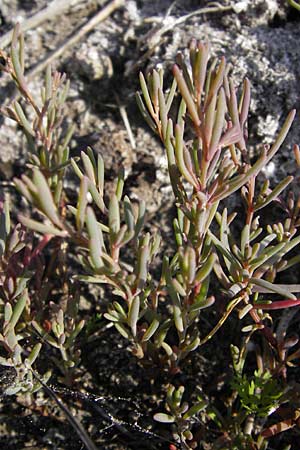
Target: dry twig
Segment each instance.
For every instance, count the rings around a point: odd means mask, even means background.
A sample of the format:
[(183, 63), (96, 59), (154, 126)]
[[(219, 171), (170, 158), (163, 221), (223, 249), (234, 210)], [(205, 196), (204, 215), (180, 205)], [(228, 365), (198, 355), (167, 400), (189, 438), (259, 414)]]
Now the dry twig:
[[(211, 5), (207, 7), (199, 9), (183, 16), (176, 18), (170, 15), (171, 9), (170, 7), (166, 15), (163, 19), (156, 17), (150, 17), (144, 20), (145, 23), (154, 22), (158, 23), (147, 35), (143, 37), (143, 41), (146, 41), (142, 48), (147, 50), (141, 57), (138, 61), (128, 67), (125, 73), (127, 75), (136, 70), (143, 62), (149, 58), (154, 51), (157, 46), (162, 42), (162, 36), (171, 30), (185, 22), (194, 16), (212, 13), (225, 12), (229, 11), (234, 10), (233, 5), (225, 6), (221, 5), (217, 2), (211, 3)], [(170, 6), (173, 7), (173, 4)]]
[(26, 75), (29, 79), (36, 75), (38, 73), (42, 71), (54, 60), (65, 54), (66, 50), (73, 46), (101, 22), (108, 18), (113, 12), (119, 8), (124, 5), (124, 0), (113, 0), (97, 13), (83, 25), (77, 29), (69, 36), (53, 51), (49, 53), (32, 68)]
[[(22, 31), (24, 32), (37, 27), (42, 23), (46, 21), (51, 20), (55, 17), (64, 13), (70, 8), (75, 6), (76, 4), (86, 2), (86, 0), (53, 0), (47, 7), (39, 11), (35, 14), (22, 22)], [(4, 34), (0, 39), (0, 49), (3, 49), (8, 46), (11, 42), (13, 33), (13, 30), (11, 30)]]
[(119, 97), (116, 95), (115, 95), (119, 110), (120, 114), (127, 132), (128, 137), (132, 148), (134, 151), (136, 148), (136, 144), (135, 140), (131, 127), (128, 117), (127, 112), (125, 106), (121, 104)]
[[(113, 0), (98, 12), (90, 19), (83, 25), (75, 30), (72, 34), (63, 40), (56, 49), (50, 52), (36, 64), (36, 65), (26, 72), (26, 76), (27, 80), (31, 80), (34, 76), (42, 71), (56, 59), (63, 55), (69, 48), (73, 46), (101, 22), (108, 18), (113, 12), (119, 8), (124, 5), (124, 0)], [(18, 93), (11, 98), (5, 103), (9, 104), (18, 99)]]

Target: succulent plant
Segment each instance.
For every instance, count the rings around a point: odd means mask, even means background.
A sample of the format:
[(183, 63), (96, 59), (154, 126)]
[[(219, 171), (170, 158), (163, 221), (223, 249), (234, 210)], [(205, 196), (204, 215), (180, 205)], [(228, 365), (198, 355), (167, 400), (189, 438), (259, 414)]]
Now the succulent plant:
[[(268, 179), (261, 183), (259, 174), (280, 149), (295, 117), (295, 110), (289, 113), (272, 145), (262, 147), (253, 158), (249, 151), (247, 119), (251, 101), (249, 80), (245, 79), (240, 90), (234, 86), (225, 59), (209, 61), (210, 45), (192, 40), (189, 49), (189, 62), (179, 53), (173, 68), (173, 83), (165, 90), (163, 70), (154, 70), (146, 76), (140, 74), (141, 92), (137, 93), (137, 103), (145, 120), (164, 145), (177, 214), (173, 221), (174, 250), (169, 258), (161, 254), (161, 236), (143, 231), (147, 208), (143, 201), (134, 201), (124, 194), (124, 172), (121, 167), (111, 195), (106, 191), (104, 158), (88, 147), (78, 159), (70, 157), (69, 146), (74, 126), (65, 127), (64, 105), (69, 88), (64, 75), (47, 69), (41, 99), (30, 91), (24, 75), (24, 41), (17, 25), (13, 37), (10, 57), (2, 52), (2, 69), (10, 75), (22, 98), (3, 111), (23, 129), (28, 142), (29, 162), (21, 177), (14, 179), (14, 185), (29, 206), (30, 215), (18, 214), (19, 225), (11, 226), (7, 201), (2, 206), (0, 227), (1, 279), (0, 315), (2, 331), (0, 364), (14, 368), (16, 372), (15, 384), (6, 390), (7, 394), (33, 393), (49, 379), (49, 372), (41, 376), (34, 367), (43, 351), (43, 344), (51, 347), (53, 367), (59, 367), (64, 384), (72, 385), (80, 368), (80, 350), (77, 338), (86, 324), (79, 311), (78, 286), (82, 283), (105, 285), (105, 309), (103, 316), (130, 344), (131, 352), (145, 365), (167, 372), (170, 378), (184, 371), (185, 361), (215, 336), (229, 317), (236, 313), (241, 325), (240, 345), (231, 345), (233, 365), (232, 380), (227, 386), (232, 395), (226, 418), (204, 394), (195, 401), (182, 402), (185, 387), (169, 382), (166, 397), (166, 412), (157, 412), (154, 417), (159, 422), (172, 424), (174, 440), (183, 448), (196, 448), (200, 440), (194, 430), (199, 423), (214, 421), (222, 435), (214, 441), (212, 448), (266, 449), (267, 437), (280, 431), (280, 426), (268, 425), (263, 431), (258, 420), (271, 416), (286, 403), (292, 409), (288, 419), (282, 419), (288, 429), (298, 423), (298, 385), (288, 383), (288, 371), (299, 357), (298, 336), (288, 336), (292, 308), (299, 306), (300, 284), (281, 283), (285, 272), (299, 264), (300, 199), (291, 192), (286, 196), (282, 193), (294, 180), (290, 175), (273, 187)], [(282, 210), (282, 221), (260, 226), (261, 214), (274, 201)], [(72, 170), (78, 178), (77, 202), (70, 204), (65, 188), (67, 170)], [(70, 252), (82, 268), (70, 277), (64, 260)], [(244, 217), (231, 210), (230, 199), (239, 193), (245, 209)], [(255, 349), (257, 371), (249, 370), (247, 356), (251, 348)], [(278, 308), (285, 311), (276, 329), (272, 322), (272, 315)], [(153, 267), (157, 268), (156, 255), (161, 255), (160, 276), (155, 277)], [(215, 324), (205, 333), (207, 317), (214, 318)], [(59, 285), (60, 300), (52, 299), (55, 284)], [(300, 164), (299, 146), (294, 146), (295, 161)], [(50, 264), (45, 261), (45, 251), (50, 257)], [(221, 296), (225, 302), (222, 308), (219, 301)], [(58, 259), (58, 269), (52, 269)]]

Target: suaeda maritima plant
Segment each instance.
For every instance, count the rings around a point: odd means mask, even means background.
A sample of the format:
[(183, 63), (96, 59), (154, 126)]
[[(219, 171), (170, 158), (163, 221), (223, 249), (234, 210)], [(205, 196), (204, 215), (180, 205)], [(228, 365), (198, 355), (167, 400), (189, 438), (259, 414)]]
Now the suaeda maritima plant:
[[(10, 365), (23, 364), (23, 360), (12, 357), (19, 348), (17, 344), (23, 336), (30, 340), (28, 325), (42, 341), (59, 350), (64, 381), (73, 379), (67, 373), (81, 361), (74, 342), (85, 324), (78, 316), (78, 299), (74, 292), (74, 282), (103, 284), (111, 288), (103, 302), (106, 309), (104, 316), (131, 345), (132, 353), (150, 366), (155, 364), (175, 375), (183, 369), (182, 361), (210, 340), (235, 310), (245, 323), (241, 347), (231, 346), (237, 375), (245, 388), (253, 387), (253, 379), (261, 389), (269, 390), (269, 375), (287, 378), (287, 368), (300, 352), (296, 349), (292, 353), (286, 330), (277, 333), (270, 322), (272, 310), (290, 308), (300, 304), (296, 295), (300, 290), (299, 284), (278, 284), (275, 277), (298, 263), (300, 258), (291, 252), (299, 245), (300, 201), (289, 194), (286, 205), (281, 194), (294, 178), (289, 175), (272, 189), (269, 180), (258, 184), (258, 176), (280, 148), (293, 122), (295, 111), (290, 112), (272, 146), (262, 145), (255, 157), (249, 156), (247, 121), (250, 104), (250, 82), (245, 80), (239, 93), (231, 79), (225, 59), (209, 61), (209, 44), (191, 41), (188, 63), (180, 53), (173, 69), (174, 78), (170, 89), (164, 89), (164, 71), (152, 71), (146, 78), (140, 74), (141, 93), (137, 93), (137, 101), (143, 116), (153, 131), (158, 134), (166, 150), (170, 180), (178, 213), (173, 223), (176, 248), (170, 258), (164, 256), (159, 279), (154, 278), (151, 268), (160, 249), (160, 236), (143, 232), (146, 210), (144, 202), (134, 202), (124, 194), (124, 173), (121, 169), (112, 194), (106, 193), (103, 157), (89, 148), (78, 158), (70, 158), (68, 146), (74, 128), (63, 126), (63, 107), (67, 93), (64, 76), (47, 69), (44, 88), (40, 99), (30, 92), (24, 73), (23, 40), (16, 27), (9, 56), (2, 54), (6, 64), (1, 66), (13, 79), (22, 98), (3, 111), (23, 129), (29, 143), (29, 162), (26, 173), (13, 182), (31, 208), (31, 216), (20, 214), (18, 218), (24, 229), (34, 231), (35, 247), (31, 255), (32, 261), (46, 249), (52, 253), (52, 259), (72, 251), (83, 269), (67, 280), (65, 264), (61, 264), (59, 275), (63, 273), (68, 301), (57, 304), (50, 299), (47, 277), (41, 277), (40, 292), (47, 295), (39, 297), (47, 307), (37, 312), (30, 309), (31, 302), (26, 295), (35, 289), (28, 283), (11, 299), (2, 298), (2, 341), (7, 352)], [(181, 401), (183, 389), (169, 386), (168, 413), (156, 413), (157, 420), (171, 422), (177, 426), (177, 437), (184, 448), (194, 447), (196, 441), (191, 430), (198, 413), (213, 418), (214, 412), (201, 397), (193, 406)], [(242, 374), (249, 343), (258, 333), (268, 351), (257, 356), (269, 353), (251, 380)], [(260, 216), (264, 208), (276, 201), (282, 205), (285, 215), (282, 222), (260, 227)], [(241, 414), (240, 425), (233, 424), (230, 432), (240, 439), (241, 425), (245, 424), (248, 442), (253, 432), (248, 425), (260, 406), (244, 397), (242, 405), (249, 408), (250, 414)], [(67, 167), (79, 178), (77, 203), (70, 205), (65, 190)], [(230, 209), (228, 200), (239, 191), (245, 207), (245, 218), (237, 220), (236, 213)], [(263, 407), (267, 414), (285, 398), (278, 387), (278, 397), (264, 395)], [(208, 316), (215, 306), (218, 316), (210, 331), (204, 334), (202, 318)], [(28, 355), (27, 370), (28, 374), (41, 349), (39, 344), (25, 349)], [(217, 308), (220, 296), (226, 299), (225, 308)], [(299, 148), (294, 146), (296, 161), (300, 160)], [(220, 429), (224, 432), (226, 421), (220, 421)], [(33, 114), (27, 114), (26, 105), (31, 106)], [(4, 239), (10, 234), (5, 230)]]

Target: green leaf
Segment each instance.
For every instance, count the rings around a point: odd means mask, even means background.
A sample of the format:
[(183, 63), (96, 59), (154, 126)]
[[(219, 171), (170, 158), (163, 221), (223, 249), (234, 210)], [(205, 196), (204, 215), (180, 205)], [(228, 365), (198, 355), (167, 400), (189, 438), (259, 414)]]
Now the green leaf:
[(222, 255), (224, 257), (229, 260), (233, 267), (239, 270), (242, 270), (242, 267), (240, 263), (233, 255), (230, 251), (225, 248), (224, 247), (221, 241), (212, 233), (208, 230), (209, 237), (211, 238), (214, 245), (215, 245)]
[(223, 212), (222, 213), (220, 225), (220, 240), (222, 244), (224, 247), (225, 248), (230, 251), (229, 241), (228, 237), (230, 232), (229, 227), (227, 221), (228, 221), (227, 216), (227, 208), (224, 208)]
[(169, 111), (173, 102), (173, 98), (174, 99), (177, 87), (177, 83), (175, 78), (173, 78), (173, 81), (171, 87), (167, 96), (166, 103), (166, 113), (168, 114)]
[(178, 388), (174, 390), (173, 395), (172, 403), (175, 407), (179, 407), (181, 403), (185, 389), (184, 386), (179, 386)]
[(248, 244), (249, 244), (250, 240), (250, 228), (249, 224), (246, 224), (243, 228), (241, 234), (241, 251), (243, 255), (244, 257), (245, 255), (245, 249)]
[(144, 286), (147, 280), (148, 272), (148, 265), (149, 261), (150, 253), (149, 245), (142, 245), (139, 249), (138, 255), (137, 274), (138, 289), (142, 289)]
[(242, 96), (239, 108), (240, 120), (242, 130), (245, 124), (248, 116), (248, 114), (250, 103), (250, 90), (251, 86), (249, 81), (246, 77), (243, 83), (243, 89)]
[(96, 185), (95, 172), (95, 167), (94, 167), (90, 157), (82, 151), (81, 154), (81, 158), (83, 162), (84, 167), (86, 174), (89, 179), (93, 184), (94, 185)]
[(221, 61), (215, 74), (214, 78), (210, 84), (209, 89), (209, 91), (206, 99), (204, 108), (206, 109), (210, 103), (210, 102), (212, 98), (219, 90), (222, 84), (224, 76), (226, 66), (226, 62), (225, 57), (221, 57)]
[(71, 160), (70, 161), (72, 166), (75, 173), (78, 177), (80, 179), (84, 176), (83, 172), (80, 169), (76, 162), (75, 158), (71, 158)]
[(4, 394), (8, 396), (11, 395), (15, 395), (23, 389), (21, 385), (12, 385), (14, 386), (9, 386), (9, 387), (5, 389), (4, 393), (6, 393)]
[[(288, 0), (288, 3), (292, 6), (299, 11), (300, 11), (300, 4), (298, 3), (296, 2), (298, 1), (292, 0)], [(270, 436), (272, 435), (271, 433)], [(266, 437), (268, 437), (267, 435)]]
[(260, 246), (258, 254), (261, 255), (264, 249), (269, 246), (270, 243), (276, 238), (276, 234), (274, 233), (270, 233), (272, 234), (269, 234), (264, 238), (262, 240), (259, 244)]
[[(263, 229), (263, 228), (260, 227), (255, 230), (251, 231), (249, 239), (250, 243), (251, 242), (254, 240), (262, 233)], [(254, 244), (253, 249), (254, 247), (257, 244)], [(256, 251), (255, 254), (257, 254)]]
[(3, 206), (4, 212), (4, 224), (5, 234), (7, 235), (9, 234), (11, 229), (10, 212), (10, 204), (9, 199), (6, 195), (4, 202), (4, 208)]
[(9, 322), (13, 314), (13, 310), (11, 304), (7, 302), (4, 307), (4, 322), (7, 323)]
[(83, 176), (80, 183), (80, 187), (78, 201), (77, 205), (76, 220), (76, 226), (78, 231), (81, 231), (83, 227), (85, 219), (87, 203), (88, 203), (87, 196), (88, 189), (88, 185), (89, 179), (85, 176)]
[(208, 158), (211, 159), (215, 153), (217, 149), (220, 144), (220, 141), (223, 129), (225, 125), (225, 121), (226, 103), (225, 93), (223, 88), (221, 88), (218, 95), (217, 108), (215, 118), (209, 150), (208, 154)]
[(115, 328), (119, 331), (118, 332), (125, 338), (128, 339), (130, 338), (130, 336), (126, 328), (123, 324), (119, 323), (114, 323)]
[(67, 237), (68, 234), (67, 231), (63, 231), (56, 228), (52, 225), (45, 224), (29, 218), (22, 215), (18, 215), (18, 220), (26, 227), (40, 233), (45, 234), (51, 234), (57, 236), (63, 237)]
[(166, 336), (171, 325), (171, 319), (166, 319), (160, 326), (155, 336), (155, 344), (159, 349), (163, 343)]
[(36, 187), (38, 191), (37, 200), (41, 208), (44, 213), (52, 222), (55, 225), (59, 228), (62, 228), (62, 224), (57, 214), (56, 206), (54, 202), (53, 197), (48, 184), (42, 172), (37, 169), (34, 169), (33, 174), (33, 182)]
[(286, 264), (282, 267), (277, 269), (279, 270), (276, 271), (280, 272), (284, 271), (292, 267), (300, 262), (300, 254), (299, 254), (289, 259), (291, 260), (286, 261)]
[(199, 305), (200, 306), (203, 304), (205, 304), (207, 300), (207, 296), (210, 283), (210, 277), (205, 277), (203, 281), (201, 283), (201, 287), (199, 293), (195, 296), (194, 305), (190, 306), (192, 310), (193, 306)]
[(200, 343), (200, 338), (197, 336), (192, 342), (186, 345), (185, 344), (182, 350), (181, 357), (182, 358), (183, 358), (191, 352), (195, 350), (199, 347)]
[(153, 108), (151, 99), (149, 93), (147, 85), (144, 77), (142, 72), (140, 72), (139, 75), (139, 77), (141, 88), (146, 105), (152, 117), (156, 116)]
[[(288, 242), (282, 242), (273, 247), (268, 254), (268, 258), (265, 264), (262, 268), (264, 271), (268, 268), (266, 267), (273, 265), (282, 258), (285, 254), (289, 252), (296, 246), (300, 243), (300, 236), (297, 236), (297, 237)], [(254, 276), (258, 275), (256, 271)], [(272, 253), (272, 254), (270, 258), (270, 253)], [(258, 269), (259, 272), (262, 269)], [(274, 253), (274, 249), (276, 250)], [(266, 254), (268, 251), (267, 249)]]
[(143, 201), (144, 200), (140, 201), (138, 209), (138, 216), (135, 227), (135, 238), (137, 238), (144, 224), (146, 208), (145, 202)]
[(21, 60), (20, 59), (20, 54), (18, 50), (18, 40), (20, 36), (20, 25), (17, 23), (14, 28), (13, 33), (13, 35), (11, 43), (11, 57), (14, 70), (16, 75), (16, 79), (20, 87), (21, 87), (25, 92), (27, 87), (26, 85), (26, 81), (23, 73), (24, 73), (23, 65)]
[[(120, 248), (133, 237), (134, 233), (128, 233), (127, 230), (127, 226), (128, 225), (124, 224), (120, 227), (120, 229), (116, 236), (115, 237), (114, 242), (114, 246)], [(125, 236), (126, 234), (126, 238)]]
[(278, 294), (290, 299), (296, 300), (297, 298), (292, 294), (285, 289), (281, 287), (280, 286), (280, 285), (273, 284), (265, 280), (256, 278), (250, 278), (249, 281), (250, 284), (254, 284), (254, 286), (258, 286), (260, 288), (267, 290), (267, 292), (270, 292)]
[(196, 127), (200, 125), (200, 120), (198, 115), (197, 108), (194, 102), (192, 95), (192, 93), (190, 92), (183, 75), (182, 72), (176, 64), (175, 64), (173, 68), (173, 73), (178, 85), (178, 87), (183, 98), (187, 106), (188, 111)]
[(268, 162), (266, 150), (264, 149), (261, 155), (254, 165), (244, 174), (236, 176), (229, 181), (226, 185), (222, 187), (221, 191), (214, 194), (212, 201), (219, 201), (230, 196), (231, 194), (235, 192), (248, 182), (251, 177), (257, 175), (260, 171)]
[(39, 354), (43, 344), (39, 343), (37, 344), (36, 344), (30, 353), (27, 359), (27, 360), (31, 367), (32, 364), (33, 365)]
[(114, 301), (113, 304), (113, 306), (120, 316), (122, 316), (123, 319), (127, 319), (127, 315), (124, 309), (121, 305), (121, 304), (116, 301)]
[(158, 129), (156, 124), (155, 123), (152, 119), (145, 106), (141, 97), (139, 93), (137, 91), (136, 96), (136, 101), (139, 109), (144, 119), (155, 134), (159, 133), (158, 132)]
[(195, 52), (195, 58), (192, 63), (193, 58), (192, 55), (193, 51), (190, 51), (192, 69), (193, 71), (193, 75), (194, 83), (196, 90), (198, 101), (201, 100), (201, 94), (202, 94), (205, 82), (207, 67), (209, 56), (210, 45), (207, 43), (198, 43)]
[(251, 304), (249, 304), (245, 306), (239, 311), (238, 315), (240, 320), (244, 318), (248, 313), (249, 312), (253, 309), (253, 305)]
[[(195, 297), (195, 303), (190, 307), (189, 311), (189, 315), (191, 320), (194, 320), (197, 316), (200, 310), (205, 309), (211, 306), (215, 303), (215, 297), (213, 296), (203, 299), (200, 300), (199, 295)], [(201, 297), (202, 299), (202, 294)]]
[(190, 246), (188, 246), (186, 250), (185, 257), (187, 260), (187, 271), (186, 269), (187, 280), (189, 284), (192, 284), (194, 281), (196, 273), (196, 253), (194, 249)]
[(166, 423), (173, 423), (175, 422), (175, 418), (173, 416), (163, 413), (156, 413), (153, 417), (155, 418), (153, 419), (159, 422)]
[(158, 92), (159, 88), (162, 88), (161, 79), (161, 78), (158, 72), (154, 69), (149, 77), (150, 83), (149, 82), (150, 90), (150, 94), (155, 113), (156, 115), (158, 111), (159, 110), (158, 99)]
[(158, 328), (160, 323), (158, 319), (156, 318), (154, 318), (149, 326), (145, 332), (142, 338), (142, 342), (145, 342), (149, 340), (155, 333)]
[[(186, 115), (186, 111), (187, 107), (185, 102), (183, 98), (182, 98), (178, 109), (177, 118), (177, 123), (181, 128), (182, 126), (183, 128)], [(170, 118), (169, 121), (171, 120)]]
[(198, 189), (198, 184), (196, 180), (195, 179), (195, 174), (190, 172), (187, 167), (186, 164), (184, 157), (184, 151), (183, 132), (184, 128), (182, 127), (181, 127), (177, 124), (175, 127), (175, 153), (178, 167), (182, 175), (191, 185), (195, 187), (195, 189)]
[(34, 137), (35, 137), (35, 133), (26, 117), (22, 108), (20, 104), (16, 101), (15, 100), (14, 105), (15, 111), (19, 120), (19, 122), (23, 127), (27, 133)]
[(0, 364), (1, 366), (12, 367), (14, 366), (14, 364), (10, 359), (6, 359), (6, 358), (0, 356)]
[(192, 82), (190, 70), (189, 70), (185, 61), (182, 53), (181, 52), (177, 53), (177, 54), (175, 59), (182, 72), (183, 77), (185, 82), (187, 86), (189, 91), (193, 97), (194, 99), (194, 86)]
[(217, 95), (214, 95), (211, 100), (206, 112), (204, 120), (204, 129), (205, 137), (207, 141), (207, 145), (210, 145), (214, 125), (215, 121), (216, 111)]
[(202, 283), (210, 274), (213, 268), (216, 261), (216, 255), (213, 253), (212, 252), (208, 258), (207, 258), (206, 262), (202, 265), (201, 269), (198, 270), (195, 277), (195, 282), (200, 283)]
[(134, 216), (131, 203), (128, 197), (126, 196), (124, 199), (124, 208), (125, 220), (127, 227), (129, 231), (133, 231), (134, 229), (135, 223)]
[(124, 182), (124, 177), (125, 175), (124, 168), (120, 168), (118, 176), (116, 191), (116, 195), (119, 202), (120, 202), (123, 194)]
[(171, 281), (172, 285), (174, 289), (180, 296), (185, 297), (186, 297), (187, 294), (184, 288), (175, 277)]
[(266, 164), (269, 162), (279, 149), (281, 146), (287, 135), (292, 124), (296, 114), (296, 110), (294, 108), (288, 115), (273, 145), (269, 151), (268, 152), (267, 157)]
[(129, 308), (128, 317), (128, 323), (131, 328), (132, 333), (134, 337), (136, 336), (137, 328), (137, 322), (139, 317), (140, 307), (140, 300), (139, 296), (135, 296), (132, 301)]
[(288, 176), (277, 185), (272, 191), (263, 201), (259, 203), (254, 206), (254, 211), (258, 211), (260, 209), (265, 207), (271, 202), (276, 199), (285, 188), (291, 183), (294, 178), (293, 176)]
[(108, 313), (104, 313), (104, 317), (108, 320), (112, 322), (119, 322), (121, 319), (119, 315), (117, 315), (117, 312), (115, 315)]
[(64, 345), (66, 350), (73, 346), (74, 343), (76, 338), (78, 335), (82, 330), (85, 324), (85, 320), (81, 320), (76, 326), (67, 339)]
[(162, 91), (159, 87), (158, 91), (159, 107), (159, 112), (161, 124), (163, 140), (164, 139), (166, 138), (166, 134), (168, 122), (168, 119), (166, 105), (164, 96)]
[(89, 186), (88, 184), (89, 190), (89, 191), (93, 199), (97, 206), (103, 214), (105, 214), (107, 213), (107, 209), (104, 203), (103, 197), (101, 193), (99, 193), (95, 185), (89, 180)]
[(176, 242), (178, 247), (181, 247), (183, 244), (183, 235), (177, 219), (175, 218), (173, 221), (173, 225), (175, 236)]
[(90, 160), (90, 161), (92, 164), (95, 175), (96, 175), (97, 164), (96, 161), (94, 153), (91, 147), (88, 146), (87, 149), (87, 154)]
[(98, 185), (98, 189), (101, 195), (103, 195), (104, 189), (104, 161), (102, 156), (99, 152), (97, 158), (97, 175)]
[(116, 194), (112, 194), (109, 205), (109, 227), (113, 241), (115, 236), (118, 232), (120, 229), (120, 219), (119, 202)]
[(205, 401), (201, 401), (192, 406), (183, 416), (183, 420), (187, 420), (193, 417), (203, 410), (207, 407), (207, 403)]
[(286, 243), (281, 252), (280, 253), (280, 257), (284, 256), (285, 254), (289, 252), (296, 246), (300, 243), (300, 236), (297, 236), (297, 237)]
[(181, 333), (183, 333), (184, 329), (183, 320), (183, 316), (180, 304), (179, 303), (179, 302), (175, 304), (173, 301), (173, 310), (174, 322), (177, 330)]
[[(25, 308), (28, 297), (28, 293), (25, 291), (20, 297), (18, 301), (13, 309), (13, 313), (9, 321), (8, 325), (8, 329), (12, 330), (15, 327), (19, 320)], [(6, 332), (3, 333), (6, 334)]]
[(278, 244), (265, 249), (260, 255), (260, 256), (250, 261), (250, 268), (252, 272), (261, 266), (274, 256), (281, 255), (282, 250), (285, 248), (286, 244), (285, 242), (282, 242)]
[(14, 299), (20, 295), (25, 289), (28, 283), (33, 276), (34, 274), (35, 273), (26, 271), (18, 278), (17, 279), (17, 285), (13, 296), (12, 299)]
[(90, 239), (89, 240), (89, 245), (90, 255), (92, 259), (93, 263), (97, 269), (103, 267), (102, 254), (102, 245), (103, 239), (101, 229), (99, 226), (92, 208), (88, 207), (86, 217), (87, 228)]
[[(286, 292), (294, 292), (299, 293), (300, 291), (300, 284), (274, 284), (274, 286), (279, 287), (277, 288), (281, 289)], [(262, 287), (254, 290), (257, 292), (266, 293), (274, 292), (275, 291), (271, 291), (267, 288), (264, 288)]]
[(228, 294), (229, 298), (233, 298), (238, 294), (245, 288), (244, 284), (239, 282), (240, 283), (234, 283), (233, 286), (232, 284), (228, 290)]

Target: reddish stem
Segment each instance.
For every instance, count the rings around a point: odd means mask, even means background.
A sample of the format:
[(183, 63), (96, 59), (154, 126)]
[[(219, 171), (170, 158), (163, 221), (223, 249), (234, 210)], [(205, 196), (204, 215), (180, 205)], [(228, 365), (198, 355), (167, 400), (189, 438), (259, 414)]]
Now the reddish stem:
[(255, 309), (270, 310), (275, 310), (288, 308), (300, 305), (300, 299), (293, 300), (291, 299), (287, 299), (285, 300), (277, 301), (269, 304), (265, 303), (257, 303), (253, 305), (254, 310)]
[(32, 261), (34, 259), (40, 254), (45, 247), (50, 241), (50, 240), (55, 236), (51, 234), (46, 234), (41, 240), (31, 254), (26, 259), (24, 263), (26, 268)]

